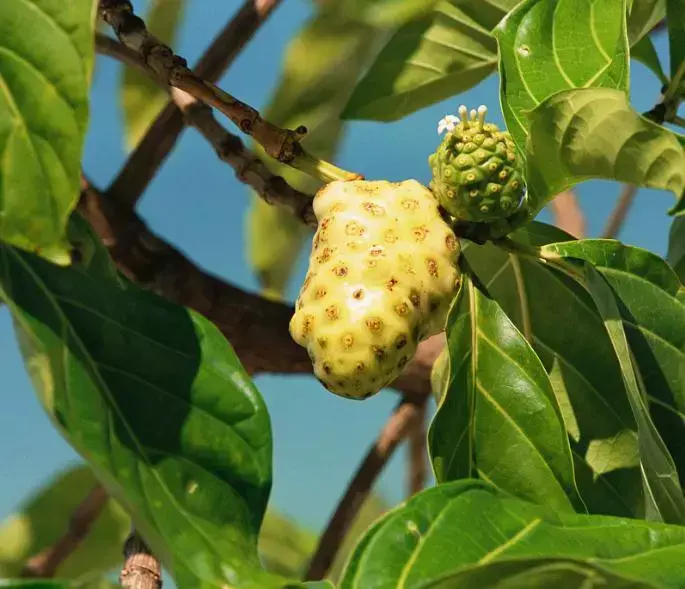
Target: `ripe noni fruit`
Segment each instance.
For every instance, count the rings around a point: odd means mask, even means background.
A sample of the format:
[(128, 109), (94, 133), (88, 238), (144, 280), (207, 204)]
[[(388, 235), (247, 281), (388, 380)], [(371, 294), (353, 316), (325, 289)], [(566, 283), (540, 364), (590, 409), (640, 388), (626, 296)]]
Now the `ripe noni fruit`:
[(460, 276), (457, 266), (459, 245), (454, 233), (441, 217), (435, 196), (425, 187), (412, 179), (404, 182), (372, 181), (331, 182), (318, 192), (312, 204), (318, 223), (306, 277), (302, 286), (290, 324), (290, 333), (297, 343), (307, 348), (317, 377), (328, 390), (344, 397), (362, 399), (375, 394), (394, 380), (413, 356), (420, 341), (443, 330), (449, 305), (459, 286)]
[(470, 117), (466, 107), (462, 105), (459, 109), (459, 118), (451, 115), (442, 120), (437, 132), (449, 131), (436, 151), (428, 159), (433, 173), (430, 186), (443, 208), (458, 220), (477, 222), (495, 221), (509, 217), (521, 206), (526, 189), (520, 172), (521, 162), (509, 133), (501, 130), (494, 124), (485, 122), (487, 108), (481, 105), (478, 110), (471, 110)]

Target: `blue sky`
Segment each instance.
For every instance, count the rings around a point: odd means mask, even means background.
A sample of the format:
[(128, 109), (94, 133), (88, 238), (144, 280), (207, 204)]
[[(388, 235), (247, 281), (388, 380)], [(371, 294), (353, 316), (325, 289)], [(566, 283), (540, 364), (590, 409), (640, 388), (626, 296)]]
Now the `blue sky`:
[[(397, 396), (389, 390), (363, 403), (345, 401), (325, 391), (312, 377), (267, 375), (255, 379), (271, 412), (274, 438), (274, 482), (272, 504), (317, 531), (324, 525), (352, 472), (396, 403)], [(182, 249), (201, 266), (249, 291), (259, 289), (242, 249), (248, 192), (194, 130), (188, 130), (144, 197), (139, 210), (154, 230)], [(37, 401), (24, 370), (7, 311), (0, 309), (0, 353), (3, 358), (4, 411), (0, 412), (0, 518), (11, 513), (23, 497), (37, 485), (79, 458), (53, 429)], [(400, 180), (414, 178), (425, 184), (429, 181), (428, 155), (437, 147), (436, 121), (463, 102), (472, 108), (485, 103), (489, 108), (489, 118), (501, 124), (497, 76), (492, 76), (475, 89), (392, 124), (352, 122), (337, 162), (344, 168), (364, 173), (368, 179)], [(282, 56), (288, 42), (309, 16), (312, 2), (304, 0), (286, 0), (219, 83), (224, 89), (260, 109), (266, 105), (278, 79)], [(125, 159), (119, 103), (120, 65), (100, 57), (92, 92), (92, 117), (84, 158), (84, 170), (99, 185), (105, 188)], [(642, 189), (621, 236), (625, 242), (665, 254), (670, 220), (665, 213), (674, 201), (670, 193)], [(241, 3), (237, 0), (202, 0), (187, 3), (187, 15), (176, 49), (192, 63)], [(593, 181), (579, 187), (580, 200), (587, 216), (589, 235), (598, 235), (621, 187), (614, 183)], [(637, 109), (644, 112), (658, 100), (660, 82), (640, 64), (632, 63), (632, 100)], [(397, 453), (377, 487), (393, 503), (404, 498), (404, 449)], [(307, 264), (304, 254), (287, 296), (294, 299)], [(667, 59), (667, 38), (662, 34), (657, 41), (658, 54)], [(142, 15), (146, 2), (133, 2)], [(540, 220), (550, 220), (545, 211)]]

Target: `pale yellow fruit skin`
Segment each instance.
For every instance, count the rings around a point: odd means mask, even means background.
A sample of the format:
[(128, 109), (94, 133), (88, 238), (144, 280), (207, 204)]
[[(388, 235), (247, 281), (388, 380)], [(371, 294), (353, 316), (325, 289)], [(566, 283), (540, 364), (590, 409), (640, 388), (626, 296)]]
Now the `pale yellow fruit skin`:
[(296, 342), (306, 348), (312, 360), (315, 374), (328, 390), (344, 397), (362, 399), (373, 395), (397, 378), (416, 351), (419, 342), (443, 329), (449, 304), (458, 290), (460, 276), (457, 266), (459, 243), (453, 232), (440, 216), (436, 199), (429, 190), (413, 179), (398, 183), (379, 181), (333, 182), (322, 188), (312, 203), (319, 226), (314, 238), (307, 275), (301, 289), (290, 325), (290, 334)]

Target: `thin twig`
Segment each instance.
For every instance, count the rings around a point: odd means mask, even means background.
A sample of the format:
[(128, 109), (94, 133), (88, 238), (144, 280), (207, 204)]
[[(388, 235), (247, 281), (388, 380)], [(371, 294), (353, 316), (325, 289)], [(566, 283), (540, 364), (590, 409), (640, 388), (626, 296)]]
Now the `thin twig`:
[[(169, 100), (133, 151), (115, 179), (107, 190), (107, 195), (131, 206), (135, 205), (175, 145), (184, 128), (184, 120), (181, 112), (173, 101)], [(192, 70), (199, 76), (210, 82), (215, 83), (231, 65), (259, 28), (269, 17), (282, 0), (246, 0), (241, 8), (214, 39)], [(99, 40), (101, 49), (106, 45), (106, 41)], [(143, 63), (138, 58), (136, 65)], [(131, 51), (137, 58), (138, 53)]]
[[(90, 224), (103, 242), (120, 271), (132, 281), (178, 304), (191, 308), (213, 322), (229, 340), (248, 373), (312, 374), (312, 364), (305, 349), (295, 343), (289, 334), (289, 322), (295, 310), (290, 306), (246, 292), (202, 270), (177, 249), (151, 232), (143, 221), (132, 209), (107, 199), (84, 178), (78, 211)], [(421, 343), (415, 356), (392, 386), (406, 396), (418, 400), (430, 395), (430, 368), (444, 345), (444, 338), (434, 336)]]
[(320, 539), (305, 576), (305, 580), (320, 580), (326, 575), (356, 515), (367, 498), (372, 487), (398, 445), (414, 425), (419, 413), (417, 403), (404, 399), (399, 405), (382, 430), (378, 438), (372, 445), (348, 486), (325, 530)]
[(134, 528), (126, 541), (124, 547), (124, 552), (125, 562), (120, 575), (120, 582), (123, 589), (161, 589), (162, 585), (162, 574), (160, 562), (154, 556), (144, 541)]
[(300, 143), (307, 131), (303, 125), (294, 130), (283, 129), (263, 119), (257, 110), (229, 94), (191, 71), (187, 66), (186, 60), (175, 54), (170, 47), (149, 33), (142, 19), (135, 15), (130, 0), (99, 0), (99, 16), (110, 26), (123, 44), (138, 53), (151, 73), (168, 85), (184, 90), (197, 99), (221, 111), (240, 129), (264, 147), (265, 153), (281, 163), (287, 164), (324, 181), (361, 179), (360, 175), (343, 170), (329, 162), (317, 158), (305, 151)]
[(637, 186), (627, 184), (623, 186), (622, 190), (619, 196), (615, 207), (608, 219), (604, 230), (601, 236), (606, 239), (613, 239), (618, 235), (626, 219), (638, 191)]
[(427, 458), (426, 420), (427, 416), (427, 405), (424, 403), (417, 407), (417, 417), (408, 437), (408, 473), (407, 490), (408, 498), (422, 491), (426, 482), (428, 473)]
[(60, 566), (79, 546), (88, 534), (94, 522), (99, 516), (107, 503), (108, 495), (104, 488), (99, 484), (94, 486), (87, 496), (78, 506), (70, 517), (68, 529), (62, 537), (54, 544), (31, 558), (25, 566), (22, 572), (22, 577), (36, 577), (45, 578), (52, 577)]
[(586, 224), (585, 217), (581, 209), (574, 191), (568, 190), (559, 194), (552, 200), (551, 205), (555, 225), (578, 239), (584, 238), (586, 230)]
[[(171, 94), (173, 103), (189, 125), (197, 129), (213, 147), (220, 159), (231, 166), (236, 172), (238, 179), (253, 188), (258, 195), (271, 205), (277, 203), (289, 209), (294, 216), (314, 229), (317, 223), (312, 206), (312, 196), (298, 191), (289, 186), (283, 178), (272, 173), (263, 162), (248, 149), (244, 145), (239, 137), (228, 132), (216, 119), (210, 107), (183, 91), (172, 87)], [(99, 34), (96, 38), (96, 46), (98, 51), (139, 69), (145, 68), (136, 54), (117, 41)], [(117, 193), (113, 197), (108, 191), (107, 198), (113, 198), (118, 202), (129, 206), (133, 204), (125, 193)]]

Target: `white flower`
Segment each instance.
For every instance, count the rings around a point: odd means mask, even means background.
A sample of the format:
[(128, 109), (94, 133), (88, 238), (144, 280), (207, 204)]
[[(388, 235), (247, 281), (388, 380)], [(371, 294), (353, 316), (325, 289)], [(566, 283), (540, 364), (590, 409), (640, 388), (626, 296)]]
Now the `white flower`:
[(447, 115), (439, 121), (438, 126), (438, 135), (442, 134), (446, 130), (449, 132), (453, 131), (456, 126), (460, 121), (459, 117), (452, 115)]

